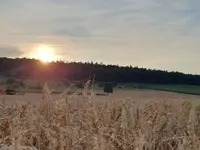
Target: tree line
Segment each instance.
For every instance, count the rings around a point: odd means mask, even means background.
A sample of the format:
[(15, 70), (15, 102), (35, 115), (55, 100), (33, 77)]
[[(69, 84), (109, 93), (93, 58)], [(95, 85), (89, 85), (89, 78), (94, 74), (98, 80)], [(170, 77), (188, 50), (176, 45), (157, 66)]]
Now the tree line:
[(71, 62), (57, 61), (46, 64), (41, 63), (40, 61), (35, 59), (21, 58), (17, 58), (13, 59), (9, 58), (0, 58), (0, 76), (3, 76), (15, 78), (25, 79), (29, 78), (45, 80), (68, 80), (70, 81), (85, 80), (89, 77), (93, 78), (95, 74), (95, 80), (100, 82), (104, 82), (131, 83), (160, 84), (181, 84), (196, 85), (200, 85), (200, 75), (185, 74), (180, 72), (172, 72), (150, 69), (143, 68), (128, 66), (124, 67), (116, 65), (106, 65), (101, 63), (85, 62), (87, 63), (77, 62)]

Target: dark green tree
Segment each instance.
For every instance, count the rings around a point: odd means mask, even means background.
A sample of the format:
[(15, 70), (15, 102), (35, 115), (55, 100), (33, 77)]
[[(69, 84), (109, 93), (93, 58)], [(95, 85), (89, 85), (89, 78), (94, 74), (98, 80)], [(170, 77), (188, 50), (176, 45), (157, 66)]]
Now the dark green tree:
[(113, 88), (112, 84), (106, 83), (104, 86), (104, 93), (110, 94), (108, 93), (113, 93)]

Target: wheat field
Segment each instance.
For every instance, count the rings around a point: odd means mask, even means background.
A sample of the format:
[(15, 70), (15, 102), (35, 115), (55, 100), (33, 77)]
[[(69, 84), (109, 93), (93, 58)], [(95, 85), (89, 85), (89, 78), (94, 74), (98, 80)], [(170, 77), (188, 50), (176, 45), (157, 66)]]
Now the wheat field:
[(1, 96), (0, 115), (0, 150), (196, 150), (200, 149), (200, 105), (197, 104), (200, 97), (164, 92), (147, 91), (117, 92), (112, 95), (99, 97), (94, 95), (83, 96), (69, 95), (65, 92), (60, 95), (52, 95), (49, 86), (45, 85), (42, 95), (37, 95), (31, 94), (24, 96)]

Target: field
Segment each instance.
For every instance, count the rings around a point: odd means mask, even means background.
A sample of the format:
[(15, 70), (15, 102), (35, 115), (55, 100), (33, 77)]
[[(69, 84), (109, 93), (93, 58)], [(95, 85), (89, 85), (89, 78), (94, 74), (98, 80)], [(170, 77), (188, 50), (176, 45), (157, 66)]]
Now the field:
[(185, 94), (200, 95), (200, 86), (188, 85), (184, 85), (172, 84), (174, 85), (168, 84), (145, 84), (137, 83), (139, 84), (134, 83), (131, 83), (127, 84), (118, 84), (117, 88), (121, 87), (120, 88), (120, 89), (129, 90), (137, 89), (144, 90), (144, 89), (148, 90), (152, 90), (165, 91), (179, 93)]
[[(4, 95), (1, 96), (0, 115), (0, 150), (89, 150), (185, 150), (193, 149), (196, 150), (200, 148), (200, 107), (199, 102), (200, 96), (173, 93), (169, 92), (149, 90), (115, 90), (114, 93), (108, 96), (86, 95), (67, 95), (66, 93), (58, 94), (50, 94), (49, 86), (45, 86), (43, 93), (31, 93), (23, 95), (8, 96)], [(100, 93), (103, 91), (94, 91)]]
[[(161, 85), (157, 84), (159, 85), (153, 84), (132, 84), (132, 88), (143, 89), (150, 89), (154, 90), (167, 91), (186, 94), (200, 95), (200, 86), (188, 85), (173, 85), (167, 84), (169, 85), (159, 84)], [(131, 86), (129, 85), (128, 87), (130, 88)]]
[[(109, 99), (119, 100), (128, 99), (135, 100), (139, 103), (143, 103), (149, 101), (156, 101), (156, 100), (172, 102), (173, 103), (183, 101), (188, 101), (195, 104), (199, 103), (200, 105), (200, 96), (197, 95), (181, 94), (169, 92), (152, 90), (116, 90), (115, 89), (114, 94), (110, 94), (109, 96), (105, 96), (103, 92), (100, 90), (96, 90), (96, 93), (98, 93), (102, 95), (103, 96), (95, 96), (95, 100), (104, 101), (111, 100)], [(25, 104), (28, 102), (35, 105), (40, 104), (42, 100), (42, 93), (33, 93), (29, 92), (24, 95), (17, 95), (13, 96), (5, 95), (3, 96), (6, 101), (6, 102), (11, 104), (14, 102)], [(61, 99), (61, 94), (51, 94), (51, 96), (54, 102), (55, 101)], [(76, 90), (79, 91), (76, 93), (80, 93), (82, 91), (78, 90), (80, 91)], [(80, 96), (75, 96), (78, 97), (82, 97)]]

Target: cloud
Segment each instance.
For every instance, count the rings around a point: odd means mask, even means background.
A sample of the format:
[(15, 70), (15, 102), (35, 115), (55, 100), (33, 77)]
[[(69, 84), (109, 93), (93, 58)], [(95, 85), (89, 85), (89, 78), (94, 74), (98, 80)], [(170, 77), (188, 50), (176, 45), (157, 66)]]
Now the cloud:
[(5, 57), (17, 57), (22, 54), (21, 53), (21, 52), (19, 48), (10, 46), (0, 46), (0, 56)]
[(56, 30), (53, 32), (55, 35), (62, 36), (68, 36), (73, 38), (74, 37), (90, 37), (91, 35), (88, 29), (87, 29), (83, 26), (73, 25), (75, 26), (70, 27), (66, 28), (68, 27), (61, 29)]
[(46, 43), (54, 46), (60, 54), (67, 59), (89, 61), (102, 61), (106, 63), (110, 63), (126, 65), (132, 64), (144, 67), (166, 69), (174, 69), (186, 72), (191, 72), (200, 73), (198, 67), (193, 68), (194, 64), (200, 64), (198, 52), (200, 44), (200, 27), (199, 25), (200, 11), (198, 7), (200, 3), (198, 0), (169, 0), (165, 1), (155, 0), (109, 0), (105, 1), (101, 0), (88, 0), (84, 1), (80, 0), (75, 1), (73, 0), (41, 0), (29, 1), (19, 0), (15, 1), (7, 0), (2, 0), (0, 3), (0, 26), (1, 30), (0, 37), (0, 45), (10, 45), (14, 47), (18, 44), (25, 54), (31, 50), (32, 45), (40, 43)]

